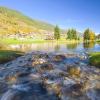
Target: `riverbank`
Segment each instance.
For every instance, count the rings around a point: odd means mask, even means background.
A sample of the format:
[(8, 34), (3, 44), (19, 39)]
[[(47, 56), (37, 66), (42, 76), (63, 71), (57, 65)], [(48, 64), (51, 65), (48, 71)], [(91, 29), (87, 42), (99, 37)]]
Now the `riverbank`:
[(96, 67), (100, 68), (100, 52), (93, 52), (88, 55), (90, 56), (89, 61), (90, 65), (96, 66)]
[(17, 51), (5, 50), (0, 50), (0, 64), (5, 63), (9, 61), (11, 61), (17, 58), (18, 57), (22, 56), (23, 54), (24, 56), (24, 52)]
[(56, 40), (51, 40), (37, 39), (27, 39), (29, 38), (25, 39), (17, 39), (7, 38), (3, 38), (5, 39), (0, 39), (1, 43), (10, 44), (22, 44), (35, 43), (44, 43), (48, 42), (61, 43), (79, 43), (83, 41), (81, 40), (68, 40), (64, 39)]
[(92, 66), (89, 66), (87, 62), (88, 56), (85, 54), (80, 54), (56, 53), (48, 53), (42, 52), (36, 51), (38, 52), (33, 52), (25, 54), (25, 55), (20, 57), (15, 60), (2, 65), (2, 67), (0, 64), (0, 96), (1, 100), (11, 100), (24, 100), (33, 100), (33, 98), (38, 99), (36, 100), (41, 100), (41, 98), (44, 100), (54, 100), (58, 100), (58, 99), (62, 100), (66, 100), (67, 97), (70, 100), (82, 100), (80, 99), (86, 100), (90, 100), (88, 99), (95, 100), (99, 100), (100, 96), (99, 93), (100, 86), (99, 81), (100, 77), (100, 71), (99, 69)]

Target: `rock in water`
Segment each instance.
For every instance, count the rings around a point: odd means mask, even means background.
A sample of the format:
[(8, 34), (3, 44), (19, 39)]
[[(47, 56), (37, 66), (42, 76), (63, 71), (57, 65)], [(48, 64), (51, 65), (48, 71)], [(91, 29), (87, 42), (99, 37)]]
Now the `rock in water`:
[(46, 64), (42, 64), (41, 67), (42, 70), (53, 70), (53, 65), (48, 63)]
[(81, 71), (80, 67), (74, 66), (69, 66), (67, 70), (67, 71), (71, 76), (75, 76), (80, 77)]
[(53, 61), (58, 62), (63, 61), (66, 57), (63, 55), (56, 55), (53, 57)]

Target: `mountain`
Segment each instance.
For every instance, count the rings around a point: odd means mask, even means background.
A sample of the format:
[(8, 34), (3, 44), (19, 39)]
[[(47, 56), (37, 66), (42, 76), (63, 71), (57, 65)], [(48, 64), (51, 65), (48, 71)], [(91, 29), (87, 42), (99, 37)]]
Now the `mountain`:
[(36, 33), (47, 32), (52, 32), (54, 30), (54, 26), (52, 25), (41, 21), (35, 20), (32, 19), (27, 16), (26, 16), (20, 12), (15, 10), (10, 9), (5, 7), (0, 7), (0, 34), (6, 34), (11, 33), (9, 34), (13, 33), (11, 34), (18, 33), (27, 33), (32, 32)]

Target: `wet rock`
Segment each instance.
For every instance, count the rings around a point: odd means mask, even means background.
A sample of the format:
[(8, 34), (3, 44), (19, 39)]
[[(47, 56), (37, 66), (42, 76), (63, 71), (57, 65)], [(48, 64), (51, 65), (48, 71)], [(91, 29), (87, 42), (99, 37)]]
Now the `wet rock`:
[(58, 83), (54, 84), (53, 83), (52, 88), (57, 95), (59, 96), (61, 91), (61, 86), (62, 88), (61, 84), (56, 84)]
[(17, 74), (16, 72), (14, 79), (15, 79), (15, 83), (14, 81), (13, 85), (16, 84), (23, 84), (28, 82), (31, 81), (30, 74), (29, 72), (18, 72)]
[(53, 70), (53, 65), (49, 63), (45, 64), (42, 64), (41, 67), (42, 70)]
[(27, 72), (20, 73), (22, 72), (18, 73), (17, 74), (18, 79), (19, 78), (28, 76), (28, 75), (31, 73)]
[(74, 66), (69, 66), (67, 70), (67, 71), (71, 76), (75, 76), (80, 77), (81, 71), (80, 67)]
[[(67, 99), (64, 98), (68, 97), (68, 100), (81, 100), (77, 98), (77, 99), (74, 98), (77, 97), (79, 97), (83, 95), (82, 88), (83, 88), (82, 85), (77, 83), (77, 84), (72, 85), (70, 86), (66, 86), (62, 88), (61, 97), (62, 99), (60, 100), (67, 100)], [(73, 99), (70, 98), (73, 97), (74, 99)]]
[(6, 80), (9, 84), (13, 84), (16, 83), (16, 76), (10, 76), (6, 78)]
[(45, 63), (48, 62), (44, 59), (40, 58), (41, 59), (36, 59), (32, 62), (32, 66)]
[(38, 73), (32, 73), (29, 75), (32, 79), (33, 80), (39, 79), (40, 80), (41, 79), (41, 75)]
[(55, 55), (52, 59), (54, 60), (52, 61), (58, 62), (63, 61), (66, 57), (63, 55)]
[(73, 85), (69, 88), (73, 91), (77, 91), (82, 92), (80, 91), (84, 89), (84, 88), (83, 84), (80, 84), (78, 83)]
[(41, 54), (37, 57), (42, 58), (49, 58), (49, 56), (46, 52), (45, 54)]
[(69, 86), (77, 83), (73, 80), (67, 77), (65, 77), (65, 79), (63, 81), (63, 85), (65, 86)]

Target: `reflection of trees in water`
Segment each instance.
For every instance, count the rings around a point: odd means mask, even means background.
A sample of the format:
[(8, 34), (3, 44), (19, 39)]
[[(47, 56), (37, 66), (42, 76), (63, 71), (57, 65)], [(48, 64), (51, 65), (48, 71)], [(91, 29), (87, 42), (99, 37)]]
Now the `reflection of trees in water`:
[(9, 49), (8, 45), (2, 44), (0, 44), (0, 50), (5, 50)]
[(3, 47), (2, 43), (1, 45), (0, 43), (0, 49), (4, 48)]
[(100, 45), (100, 42), (95, 43), (99, 45)]
[(78, 45), (78, 43), (71, 43), (73, 44), (68, 44), (66, 45), (67, 49), (76, 49)]
[(54, 51), (59, 51), (60, 47), (60, 45), (58, 44), (56, 44), (54, 49), (56, 50)]
[(95, 44), (96, 43), (92, 41), (90, 42), (84, 42), (83, 45), (84, 48), (93, 48)]

